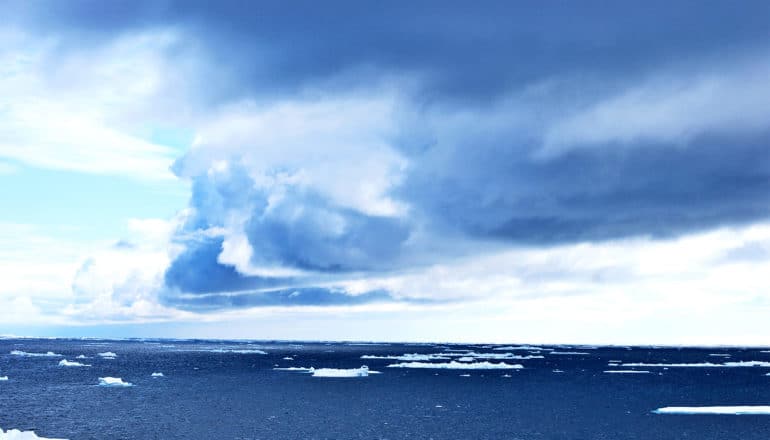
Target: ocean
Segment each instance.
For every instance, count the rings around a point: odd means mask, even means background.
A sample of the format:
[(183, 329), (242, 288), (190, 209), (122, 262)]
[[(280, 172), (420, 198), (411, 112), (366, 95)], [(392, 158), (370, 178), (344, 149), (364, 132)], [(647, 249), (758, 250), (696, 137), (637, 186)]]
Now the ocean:
[(82, 439), (519, 439), (619, 440), (624, 439), (767, 440), (770, 436), (770, 352), (760, 348), (686, 348), (421, 344), (372, 344), (264, 341), (5, 339), (0, 340), (0, 379), (0, 414), (1, 439), (36, 437)]

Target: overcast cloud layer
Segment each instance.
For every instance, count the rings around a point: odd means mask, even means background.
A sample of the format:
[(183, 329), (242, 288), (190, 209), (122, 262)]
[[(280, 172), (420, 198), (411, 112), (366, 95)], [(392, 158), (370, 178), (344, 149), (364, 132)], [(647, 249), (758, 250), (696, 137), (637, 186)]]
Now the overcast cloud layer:
[[(710, 320), (722, 308), (737, 320), (748, 306), (767, 307), (767, 283), (759, 274), (770, 266), (770, 84), (769, 3), (687, 2), (480, 3), (428, 2), (372, 5), (359, 2), (89, 2), (5, 2), (0, 35), (0, 175), (25, 167), (119, 176), (153, 185), (178, 178), (190, 185), (189, 203), (174, 218), (131, 220), (128, 235), (83, 256), (61, 292), (49, 285), (26, 297), (18, 292), (29, 287), (21, 277), (5, 297), (47, 314), (46, 301), (67, 305), (56, 317), (64, 324), (208, 319), (226, 321), (232, 312), (300, 309), (320, 314), (391, 307), (393, 325), (413, 313), (456, 310), (462, 320), (477, 318), (482, 303), (503, 309), (549, 307), (556, 297), (601, 320), (618, 314), (644, 322), (658, 307), (674, 323), (680, 311), (696, 302), (708, 308), (699, 319)], [(570, 322), (569, 316), (547, 315), (542, 322)], [(17, 245), (9, 237), (3, 250), (9, 260)], [(169, 133), (182, 134), (182, 145), (169, 145)]]

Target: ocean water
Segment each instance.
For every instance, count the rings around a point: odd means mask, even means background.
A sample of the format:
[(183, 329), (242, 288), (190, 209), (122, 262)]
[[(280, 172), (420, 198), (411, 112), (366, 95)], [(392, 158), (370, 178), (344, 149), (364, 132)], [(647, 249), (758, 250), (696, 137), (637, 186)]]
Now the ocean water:
[[(0, 377), (9, 377), (0, 383), (0, 428), (36, 432), (38, 436), (73, 439), (587, 439), (698, 439), (770, 439), (770, 415), (659, 414), (654, 411), (663, 407), (739, 406), (770, 406), (770, 353), (758, 348), (553, 347), (515, 347), (480, 345), (436, 345), (266, 342), (231, 342), (156, 340), (131, 341), (0, 339)], [(99, 386), (99, 378), (114, 377), (133, 386)], [(324, 369), (320, 377), (308, 370), (275, 370), (289, 367)], [(63, 359), (92, 366), (58, 366)], [(452, 368), (424, 368), (428, 362)], [(113, 358), (97, 355), (109, 352), (116, 354)], [(349, 374), (357, 377), (323, 377)], [(371, 374), (359, 369), (366, 364)]]

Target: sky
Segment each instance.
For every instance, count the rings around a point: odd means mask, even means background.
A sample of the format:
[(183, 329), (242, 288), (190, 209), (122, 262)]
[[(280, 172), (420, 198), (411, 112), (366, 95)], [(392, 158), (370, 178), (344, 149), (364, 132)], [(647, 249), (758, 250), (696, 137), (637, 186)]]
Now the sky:
[(474, 2), (248, 1), (0, 1), (0, 334), (55, 336), (635, 344), (770, 345), (770, 38), (770, 3), (763, 1)]

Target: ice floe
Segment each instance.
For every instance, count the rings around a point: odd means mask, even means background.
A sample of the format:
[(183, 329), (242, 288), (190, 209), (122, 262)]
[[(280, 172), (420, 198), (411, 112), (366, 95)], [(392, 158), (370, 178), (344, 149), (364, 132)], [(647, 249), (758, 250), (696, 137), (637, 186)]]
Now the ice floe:
[(553, 351), (553, 349), (540, 347), (536, 346), (523, 345), (519, 346), (506, 346), (494, 347), (493, 350), (502, 351), (514, 351), (518, 350), (533, 351)]
[(468, 374), (461, 374), (458, 376), (463, 377), (469, 377), (472, 375)]
[(698, 407), (665, 407), (654, 410), (653, 413), (660, 414), (703, 414), (726, 415), (770, 415), (770, 406), (700, 406)]
[(57, 364), (61, 367), (89, 367), (92, 365), (88, 364), (84, 364), (79, 362), (73, 361), (69, 361), (65, 359), (63, 359)]
[(80, 354), (82, 355), (79, 355), (75, 358), (78, 359), (87, 359), (88, 357), (84, 355)]
[(0, 427), (0, 440), (66, 440), (64, 439), (57, 439), (41, 437), (37, 436), (34, 431), (22, 431), (14, 429), (4, 431)]
[(412, 354), (394, 355), (362, 355), (360, 359), (378, 359), (389, 360), (412, 361), (446, 360), (451, 358), (447, 357), (452, 355), (444, 353), (440, 354), (424, 354), (410, 353)]
[(508, 364), (504, 362), (497, 363), (487, 362), (466, 363), (454, 361), (446, 363), (412, 362), (406, 362), (388, 365), (389, 368), (410, 368), (433, 369), (523, 369), (524, 367), (519, 364)]
[(605, 370), (602, 372), (606, 373), (615, 374), (649, 374), (650, 372), (646, 370)]
[(707, 362), (699, 363), (625, 363), (620, 366), (627, 367), (679, 367), (684, 368), (691, 367), (714, 368), (743, 367), (759, 367), (770, 368), (770, 362), (760, 361), (737, 361), (733, 362), (727, 362), (720, 364)]
[(589, 355), (590, 353), (585, 352), (569, 351), (552, 351), (547, 354), (554, 355)]
[(8, 376), (0, 376), (0, 381), (7, 381), (9, 380)]
[(708, 356), (715, 357), (731, 357), (731, 355), (729, 354), (715, 353), (711, 353), (713, 354), (708, 354)]
[(113, 352), (103, 352), (96, 354), (100, 357), (106, 359), (115, 359), (117, 356), (117, 354)]
[(151, 375), (151, 377), (155, 378), (160, 377), (164, 377), (164, 374), (161, 372), (153, 372)]
[(268, 353), (262, 350), (258, 349), (214, 349), (208, 351), (215, 353), (241, 354), (254, 354), (267, 355)]
[(370, 374), (376, 374), (380, 372), (370, 371), (367, 366), (361, 366), (360, 368), (348, 369), (322, 368), (312, 370), (313, 377), (337, 377), (341, 378), (354, 377), (366, 377)]
[(273, 368), (273, 370), (282, 371), (290, 371), (309, 372), (313, 372), (315, 368), (309, 367), (311, 368), (301, 367), (275, 367), (277, 368)]
[(62, 357), (63, 355), (49, 351), (45, 353), (38, 353), (26, 352), (19, 350), (14, 350), (9, 353), (12, 355), (24, 357)]
[(283, 357), (282, 360), (294, 361), (293, 360), (295, 359), (292, 357)]
[(121, 378), (109, 377), (99, 377), (99, 386), (110, 387), (130, 387), (134, 385), (128, 382), (124, 382)]

